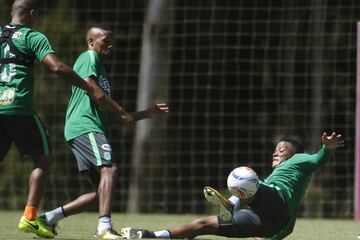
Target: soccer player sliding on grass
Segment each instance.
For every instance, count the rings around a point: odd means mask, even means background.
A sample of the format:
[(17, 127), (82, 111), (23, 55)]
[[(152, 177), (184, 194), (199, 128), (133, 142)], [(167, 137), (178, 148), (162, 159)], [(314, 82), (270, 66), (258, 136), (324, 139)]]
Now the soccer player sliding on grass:
[(330, 158), (330, 151), (345, 146), (341, 136), (334, 132), (330, 135), (323, 133), (322, 137), (323, 147), (315, 154), (305, 154), (303, 144), (295, 139), (287, 138), (280, 140), (276, 146), (272, 159), (273, 172), (264, 180), (260, 182), (259, 187), (255, 195), (247, 199), (242, 199), (232, 196), (229, 200), (224, 198), (220, 193), (210, 187), (205, 187), (204, 194), (209, 201), (220, 206), (220, 212), (219, 216), (211, 216), (198, 219), (191, 223), (171, 228), (169, 230), (153, 231), (141, 229), (136, 229), (128, 227), (121, 230), (123, 237), (128, 239), (137, 238), (194, 238), (200, 235), (216, 235), (234, 238), (261, 237), (272, 239), (282, 239), (289, 235), (293, 230), (296, 220), (297, 210), (313, 173), (317, 169), (327, 163)]

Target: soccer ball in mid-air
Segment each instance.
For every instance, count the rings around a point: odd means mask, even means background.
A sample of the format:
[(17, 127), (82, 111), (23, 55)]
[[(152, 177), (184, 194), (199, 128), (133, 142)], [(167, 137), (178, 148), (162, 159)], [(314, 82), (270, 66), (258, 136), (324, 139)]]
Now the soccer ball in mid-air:
[(238, 167), (234, 169), (233, 169), (229, 175), (227, 179), (227, 185), (230, 192), (241, 199), (246, 199), (252, 197), (256, 192), (258, 188), (259, 184), (259, 179), (255, 171), (252, 169), (248, 167)]

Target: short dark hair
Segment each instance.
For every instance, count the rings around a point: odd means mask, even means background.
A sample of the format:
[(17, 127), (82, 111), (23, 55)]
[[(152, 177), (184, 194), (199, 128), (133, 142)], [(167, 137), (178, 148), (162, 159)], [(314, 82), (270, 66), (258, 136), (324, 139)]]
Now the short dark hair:
[(109, 32), (112, 36), (112, 30), (108, 26), (102, 25), (93, 25), (93, 26), (89, 28), (86, 34), (86, 40), (87, 42), (90, 37), (94, 37), (94, 29), (99, 29), (101, 30), (103, 34), (108, 34)]
[(37, 1), (35, 0), (15, 0), (13, 3), (12, 7), (12, 11), (16, 12), (21, 15), (25, 14), (28, 11), (32, 10), (36, 10), (37, 8)]
[(304, 146), (303, 142), (299, 139), (295, 137), (286, 137), (279, 140), (282, 141), (287, 142), (293, 145), (295, 149), (295, 153), (303, 153), (304, 151)]
[(94, 25), (89, 28), (97, 28), (103, 30), (107, 32), (111, 32), (112, 34), (112, 30), (108, 25), (99, 24), (95, 25)]

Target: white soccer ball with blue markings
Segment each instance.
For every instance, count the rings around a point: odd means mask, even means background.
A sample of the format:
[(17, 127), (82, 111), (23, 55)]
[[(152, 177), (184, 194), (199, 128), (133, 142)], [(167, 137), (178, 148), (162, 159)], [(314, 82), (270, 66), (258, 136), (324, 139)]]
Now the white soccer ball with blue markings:
[(257, 192), (259, 185), (259, 179), (256, 173), (252, 168), (246, 167), (239, 167), (232, 170), (227, 179), (227, 185), (230, 192), (241, 199), (246, 199), (251, 197)]

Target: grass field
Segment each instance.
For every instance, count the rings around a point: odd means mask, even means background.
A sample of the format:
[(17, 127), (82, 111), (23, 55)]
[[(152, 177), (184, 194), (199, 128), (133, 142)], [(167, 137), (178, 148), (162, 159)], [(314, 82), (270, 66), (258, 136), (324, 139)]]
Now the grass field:
[[(357, 239), (357, 234), (360, 233), (360, 223), (350, 220), (316, 219), (299, 219), (293, 233), (286, 239), (293, 240), (346, 240)], [(165, 229), (175, 225), (186, 223), (200, 216), (192, 215), (158, 215), (154, 214), (140, 215), (113, 214), (114, 228), (120, 231), (121, 228), (127, 226), (147, 228), (153, 230)], [(67, 218), (60, 222), (59, 230), (59, 234), (56, 239), (63, 240), (73, 240), (94, 239), (93, 236), (97, 222), (97, 214), (91, 213), (86, 213)], [(34, 235), (30, 234), (20, 233), (17, 229), (17, 224), (22, 212), (6, 211), (0, 211), (1, 220), (0, 231), (0, 239), (34, 239)], [(202, 236), (201, 239), (224, 239), (226, 238), (211, 236)]]

